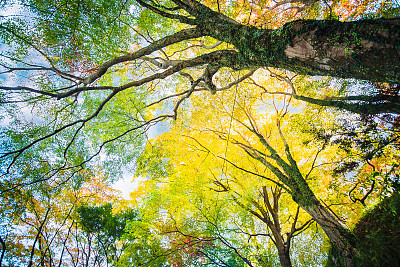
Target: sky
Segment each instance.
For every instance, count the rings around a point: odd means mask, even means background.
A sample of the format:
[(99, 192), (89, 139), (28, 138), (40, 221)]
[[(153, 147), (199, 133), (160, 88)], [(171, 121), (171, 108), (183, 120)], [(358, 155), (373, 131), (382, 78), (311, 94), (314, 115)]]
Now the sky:
[[(129, 171), (126, 169), (124, 169), (122, 178), (120, 179), (112, 185), (112, 188), (120, 191), (124, 199), (129, 200), (130, 198), (129, 194), (133, 191), (139, 187), (140, 183), (141, 182), (145, 181), (146, 177), (138, 177), (134, 179), (134, 171)], [(151, 126), (147, 132), (148, 140), (154, 139), (158, 136), (164, 132), (168, 131), (168, 126), (161, 123)]]

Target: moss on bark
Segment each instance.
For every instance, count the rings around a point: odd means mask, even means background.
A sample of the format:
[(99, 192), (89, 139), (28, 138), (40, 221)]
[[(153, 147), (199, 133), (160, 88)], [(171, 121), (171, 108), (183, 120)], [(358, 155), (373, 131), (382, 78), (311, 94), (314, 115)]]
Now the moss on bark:
[(342, 22), (335, 20), (299, 20), (288, 23), (276, 30), (265, 29), (225, 22), (216, 22), (201, 26), (208, 35), (220, 40), (233, 44), (239, 51), (243, 68), (256, 67), (274, 67), (283, 68), (299, 74), (332, 76), (344, 78), (354, 78), (379, 82), (400, 83), (400, 19), (374, 19), (349, 22)]
[[(391, 196), (386, 198), (363, 216), (354, 227), (353, 232), (355, 239), (355, 244), (359, 254), (356, 260), (356, 266), (362, 267), (366, 266), (373, 267), (400, 266), (400, 192), (396, 192)], [(341, 263), (339, 251), (332, 245), (328, 259), (327, 267), (335, 266), (334, 261)]]

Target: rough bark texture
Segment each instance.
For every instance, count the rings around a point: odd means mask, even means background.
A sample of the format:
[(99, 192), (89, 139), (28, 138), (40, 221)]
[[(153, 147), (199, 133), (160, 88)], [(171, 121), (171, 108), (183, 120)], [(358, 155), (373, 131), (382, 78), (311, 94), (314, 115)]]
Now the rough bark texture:
[(355, 266), (356, 260), (358, 253), (354, 243), (354, 236), (346, 226), (341, 223), (339, 219), (320, 202), (309, 187), (307, 183), (299, 172), (299, 175), (296, 180), (297, 185), (293, 188), (295, 193), (292, 195), (295, 202), (307, 212), (322, 228), (332, 244), (340, 252), (341, 259), (336, 259), (336, 266), (347, 266), (345, 267)]
[(396, 83), (400, 82), (400, 19), (383, 19), (363, 20), (351, 22), (342, 22), (334, 20), (299, 20), (288, 23), (276, 30), (260, 29), (254, 27), (228, 23), (227, 21), (215, 21), (206, 25), (200, 25), (207, 34), (217, 39), (231, 43), (240, 51), (241, 68), (269, 66), (284, 68), (299, 74), (332, 76), (344, 78), (354, 78), (379, 82), (387, 82)]
[(313, 218), (321, 227), (324, 231), (333, 245), (339, 250), (342, 259), (334, 259), (337, 266), (354, 266), (355, 264), (358, 253), (353, 243), (353, 236), (349, 230), (344, 226), (340, 222), (334, 215), (318, 202), (314, 205), (307, 206), (303, 207)]

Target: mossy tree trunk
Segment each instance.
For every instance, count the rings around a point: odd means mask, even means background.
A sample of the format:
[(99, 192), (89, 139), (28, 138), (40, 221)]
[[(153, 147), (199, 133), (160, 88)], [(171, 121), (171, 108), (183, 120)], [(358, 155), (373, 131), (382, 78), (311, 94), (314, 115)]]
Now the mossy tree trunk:
[(193, 27), (156, 41), (147, 47), (106, 62), (94, 73), (88, 78), (84, 80), (85, 84), (91, 83), (103, 75), (110, 67), (121, 62), (134, 60), (152, 53), (162, 48), (185, 40), (207, 36), (232, 44), (236, 49), (219, 50), (217, 54), (213, 52), (194, 59), (189, 59), (171, 68), (165, 75), (170, 75), (188, 67), (203, 65), (209, 65), (202, 80), (212, 87), (212, 76), (222, 67), (228, 67), (234, 69), (245, 69), (261, 67), (269, 67), (282, 68), (300, 74), (313, 76), (318, 75), (345, 78), (353, 78), (375, 82), (400, 83), (400, 18), (386, 19), (373, 19), (345, 22), (334, 20), (299, 20), (289, 22), (277, 29), (262, 29), (252, 26), (243, 25), (224, 15), (209, 8), (194, 0), (172, 0), (177, 6), (172, 10), (184, 10), (190, 15), (185, 15), (169, 13), (142, 0), (136, 0), (139, 4), (165, 17), (178, 20)]
[(266, 149), (269, 153), (268, 155), (253, 147), (235, 140), (234, 143), (246, 151), (248, 155), (257, 160), (267, 167), (279, 180), (283, 184), (278, 184), (287, 191), (291, 195), (293, 200), (313, 218), (322, 228), (332, 244), (338, 251), (340, 255), (340, 259), (336, 259), (337, 266), (344, 266), (348, 267), (355, 266), (355, 264), (358, 253), (354, 243), (354, 236), (346, 226), (341, 223), (338, 217), (325, 207), (310, 188), (305, 178), (298, 167), (290, 151), (289, 145), (286, 141), (280, 128), (279, 121), (277, 124), (281, 138), (285, 147), (285, 157), (280, 156), (276, 150), (270, 145), (268, 141), (257, 129), (253, 124), (249, 128), (258, 138), (260, 142)]
[(334, 20), (299, 20), (288, 23), (276, 30), (264, 29), (230, 23), (226, 21), (222, 22), (209, 23), (205, 25), (200, 24), (200, 28), (205, 28), (207, 33), (214, 38), (231, 43), (239, 50), (239, 57), (235, 65), (240, 61), (241, 68), (260, 67), (274, 67), (283, 68), (299, 74), (333, 76), (343, 78), (353, 78), (378, 82), (385, 82), (396, 83), (400, 82), (400, 19), (375, 19), (373, 20), (363, 20), (351, 22), (342, 22)]
[(345, 267), (355, 266), (356, 259), (358, 255), (355, 242), (354, 244), (355, 237), (345, 225), (341, 223), (338, 217), (324, 206), (311, 189), (307, 183), (305, 178), (300, 172), (293, 160), (290, 160), (291, 164), (286, 165), (283, 169), (290, 183), (286, 183), (290, 188), (293, 200), (313, 218), (324, 231), (333, 246), (339, 251), (340, 259), (335, 259), (335, 264), (338, 266), (347, 266)]
[(348, 228), (344, 226), (336, 216), (325, 207), (321, 203), (321, 202), (315, 199), (314, 203), (302, 207), (318, 224), (323, 229), (325, 233), (328, 237), (332, 245), (338, 250), (340, 255), (340, 259), (333, 259), (336, 266), (355, 266), (355, 263), (358, 256), (358, 252), (355, 246), (354, 242), (355, 238)]

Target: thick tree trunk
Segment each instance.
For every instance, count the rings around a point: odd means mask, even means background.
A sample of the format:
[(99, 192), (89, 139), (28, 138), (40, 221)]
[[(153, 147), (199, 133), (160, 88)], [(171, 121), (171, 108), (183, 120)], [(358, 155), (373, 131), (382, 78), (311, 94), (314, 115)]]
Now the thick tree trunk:
[(258, 67), (277, 67), (286, 69), (300, 74), (332, 76), (344, 78), (354, 78), (379, 82), (400, 83), (400, 18), (394, 19), (375, 19), (350, 22), (342, 22), (334, 20), (299, 20), (288, 23), (276, 30), (260, 29), (253, 27), (230, 23), (226, 21), (215, 21), (199, 26), (204, 29), (206, 34), (220, 40), (233, 44), (240, 52), (238, 60), (241, 68)]
[(287, 172), (291, 174), (290, 179), (295, 182), (291, 186), (293, 200), (311, 216), (324, 231), (331, 243), (340, 255), (340, 259), (334, 259), (337, 266), (344, 266), (348, 267), (355, 266), (358, 254), (358, 252), (355, 246), (355, 238), (348, 228), (340, 222), (339, 218), (335, 216), (335, 214), (326, 208), (317, 198), (296, 166)]

